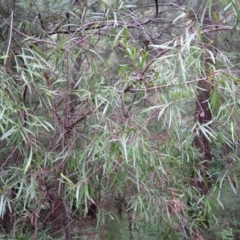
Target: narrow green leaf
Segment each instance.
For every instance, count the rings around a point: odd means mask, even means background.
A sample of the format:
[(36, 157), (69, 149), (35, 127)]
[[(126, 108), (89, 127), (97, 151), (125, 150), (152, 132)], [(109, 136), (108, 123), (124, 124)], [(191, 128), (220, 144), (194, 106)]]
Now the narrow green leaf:
[(183, 60), (181, 56), (182, 55), (179, 55), (180, 67), (180, 72), (184, 82), (185, 80), (186, 82), (186, 71), (185, 66), (183, 62)]
[(61, 176), (65, 181), (66, 179), (66, 181), (69, 185), (74, 186), (74, 183), (62, 173), (61, 172)]
[(238, 21), (240, 21), (240, 12), (237, 6), (234, 1), (235, 0), (230, 0), (231, 3), (234, 9), (234, 11), (237, 17)]
[(232, 141), (235, 142), (235, 131), (233, 122), (231, 122), (231, 131)]
[(115, 47), (118, 43), (118, 41), (120, 37), (121, 36), (123, 31), (124, 31), (125, 37), (125, 39), (128, 39), (127, 33), (125, 32), (128, 32), (128, 29), (124, 27), (125, 28), (123, 28), (119, 31), (118, 32), (115, 38), (113, 43), (113, 47)]
[(28, 170), (31, 164), (32, 159), (32, 155), (33, 151), (32, 152), (32, 148), (31, 146), (29, 156), (27, 160), (25, 161), (27, 161), (25, 166), (24, 169), (24, 173), (25, 175)]
[(116, 12), (113, 12), (114, 18), (114, 27), (117, 27), (118, 25), (118, 21)]
[(128, 159), (127, 144), (127, 138), (126, 140), (124, 133), (121, 137), (121, 142), (124, 154), (125, 158), (125, 160), (128, 164)]
[(215, 11), (213, 11), (213, 19), (218, 22), (220, 19), (218, 13)]
[(215, 110), (216, 111), (218, 111), (221, 104), (220, 103), (220, 96), (218, 92), (218, 85), (216, 84), (213, 89), (211, 94), (210, 103), (211, 108)]

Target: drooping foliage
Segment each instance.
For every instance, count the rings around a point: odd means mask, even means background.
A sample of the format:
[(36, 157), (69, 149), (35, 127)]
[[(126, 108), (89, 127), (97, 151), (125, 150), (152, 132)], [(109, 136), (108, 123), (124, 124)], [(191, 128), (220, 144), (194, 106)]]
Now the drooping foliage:
[(212, 239), (217, 238), (230, 239), (239, 235), (235, 222), (239, 219), (236, 213), (233, 220), (228, 215), (230, 210), (234, 212), (238, 209), (239, 136), (239, 74), (238, 69), (239, 59), (238, 46), (239, 33), (238, 22), (240, 17), (238, 1), (158, 1), (158, 14), (154, 1), (107, 0), (103, 1), (46, 1), (8, 1), (0, 0), (0, 49), (1, 53), (0, 128), (1, 132), (0, 179), (1, 193), (0, 197), (1, 237), (8, 239), (47, 239), (87, 237), (93, 239)]

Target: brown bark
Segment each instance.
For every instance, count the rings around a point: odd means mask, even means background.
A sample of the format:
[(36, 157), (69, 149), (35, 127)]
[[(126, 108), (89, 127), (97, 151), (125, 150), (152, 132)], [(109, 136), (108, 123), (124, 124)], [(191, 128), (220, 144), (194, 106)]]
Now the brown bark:
[(52, 211), (49, 218), (50, 219), (51, 227), (50, 234), (54, 237), (58, 237), (62, 235), (65, 228), (64, 223), (64, 207), (62, 199), (56, 196), (54, 196), (54, 203), (52, 209)]
[[(212, 120), (210, 119), (212, 118), (211, 111), (209, 108), (209, 101), (211, 94), (212, 87), (209, 82), (204, 81), (200, 81), (198, 84), (199, 92), (198, 96), (196, 100), (195, 122), (200, 122), (198, 123), (202, 125), (207, 123)], [(208, 163), (211, 159), (210, 143), (209, 142), (205, 135), (200, 131), (198, 136), (195, 137), (194, 142), (195, 146), (199, 149), (202, 154), (202, 161), (204, 168), (208, 169)]]
[[(208, 181), (206, 173), (209, 167), (209, 163), (211, 160), (211, 151), (209, 139), (203, 133), (200, 129), (197, 135), (196, 133), (196, 135), (194, 140), (194, 144), (201, 154), (201, 158), (199, 160), (197, 168), (200, 168), (200, 171), (203, 178), (203, 180), (195, 179), (193, 175), (193, 177), (191, 183), (198, 189), (199, 189), (202, 194), (207, 194), (210, 187), (210, 182)], [(199, 93), (198, 91), (198, 96), (196, 100), (196, 108), (194, 121), (200, 123), (198, 124), (203, 125), (211, 121), (212, 116), (211, 111), (209, 107), (209, 102), (211, 95), (212, 87), (210, 83), (206, 81), (201, 81), (198, 83)]]
[[(206, 124), (211, 121), (212, 117), (210, 106), (210, 101), (211, 93), (213, 88), (211, 76), (211, 72), (210, 65), (214, 64), (208, 50), (214, 52), (215, 50), (213, 45), (208, 43), (215, 37), (214, 33), (210, 33), (203, 35), (201, 46), (203, 50), (202, 59), (203, 67), (203, 71), (206, 77), (206, 79), (202, 81), (199, 81), (197, 86), (198, 90), (198, 95), (196, 101), (196, 107), (194, 121), (202, 125)], [(206, 177), (206, 172), (209, 167), (209, 163), (211, 160), (211, 152), (209, 139), (203, 133), (200, 129), (199, 133), (195, 135), (194, 144), (199, 151), (202, 155), (198, 165), (200, 168), (204, 181), (202, 183), (197, 179), (198, 184), (196, 186), (203, 194), (207, 194), (209, 187), (210, 187)], [(210, 25), (208, 13), (206, 14), (204, 20), (203, 25)]]
[[(216, 49), (212, 43), (213, 40), (216, 40), (216, 33), (208, 33), (203, 36), (202, 48), (204, 51), (202, 59), (203, 65), (203, 71), (207, 77), (206, 80), (200, 81), (198, 83), (198, 95), (196, 101), (196, 107), (194, 121), (202, 125), (206, 124), (211, 121), (212, 117), (210, 106), (210, 101), (212, 90), (214, 85), (211, 77), (212, 75), (211, 71), (210, 66), (214, 64), (213, 60), (207, 50), (211, 51), (215, 54)], [(203, 132), (199, 129), (198, 135), (197, 133), (194, 140), (194, 144), (201, 154), (202, 154), (197, 167), (200, 168), (200, 172), (203, 180), (196, 179), (192, 178), (193, 185), (198, 189), (199, 189), (202, 194), (207, 194), (210, 187), (210, 183), (208, 179), (207, 172), (212, 156), (211, 155), (210, 141)], [(210, 25), (210, 20), (208, 14), (206, 14), (203, 23), (205, 25)], [(211, 41), (211, 44), (208, 43)]]

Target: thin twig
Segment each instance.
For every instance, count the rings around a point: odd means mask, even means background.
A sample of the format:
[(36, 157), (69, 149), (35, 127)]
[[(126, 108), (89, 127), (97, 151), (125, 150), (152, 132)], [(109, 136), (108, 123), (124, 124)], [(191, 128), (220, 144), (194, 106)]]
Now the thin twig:
[(2, 170), (5, 165), (9, 160), (17, 149), (18, 149), (18, 146), (14, 147), (14, 148), (11, 153), (2, 165), (1, 164), (0, 170)]
[(3, 66), (4, 70), (7, 62), (8, 56), (10, 49), (12, 38), (13, 23), (13, 13), (14, 13), (12, 10), (11, 16), (10, 27), (10, 31), (9, 36), (7, 49), (5, 59), (4, 57), (4, 62)]
[(63, 215), (64, 217), (65, 231), (66, 237), (65, 235), (66, 239), (66, 240), (70, 240), (72, 239), (72, 235), (70, 226), (70, 222), (69, 219), (70, 221), (69, 211), (66, 203), (66, 199), (64, 198), (63, 197), (62, 202), (64, 211)]
[(177, 83), (169, 84), (158, 86), (147, 88), (137, 88), (139, 89), (129, 88), (128, 91), (131, 92), (140, 92), (145, 91), (143, 92), (150, 91), (156, 91), (163, 88), (167, 87), (178, 86), (182, 84), (188, 84), (195, 83), (201, 81), (207, 81), (207, 77), (203, 77), (205, 78), (201, 78), (185, 82), (179, 83), (181, 84)]
[[(10, 29), (9, 40), (7, 49), (6, 56), (8, 56), (10, 48), (12, 36), (13, 24), (13, 12), (12, 10), (11, 17)], [(5, 58), (4, 62), (4, 66), (6, 64), (7, 58)]]

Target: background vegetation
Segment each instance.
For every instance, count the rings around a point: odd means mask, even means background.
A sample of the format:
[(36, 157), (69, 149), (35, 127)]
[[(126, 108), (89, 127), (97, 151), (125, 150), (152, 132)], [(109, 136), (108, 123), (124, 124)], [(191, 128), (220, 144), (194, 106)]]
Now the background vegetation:
[(15, 1), (0, 0), (0, 72), (0, 147), (0, 229), (1, 239), (209, 239), (239, 239), (239, 194), (238, 190), (240, 121), (239, 103), (239, 36), (240, 6), (237, 0), (160, 1), (144, 0), (67, 1), (63, 0)]

